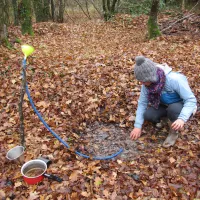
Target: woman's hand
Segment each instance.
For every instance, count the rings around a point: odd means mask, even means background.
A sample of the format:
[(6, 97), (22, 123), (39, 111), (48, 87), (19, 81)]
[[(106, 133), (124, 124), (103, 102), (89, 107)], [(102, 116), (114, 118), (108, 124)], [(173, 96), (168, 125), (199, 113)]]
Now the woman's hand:
[(171, 127), (172, 129), (177, 131), (183, 128), (183, 127), (185, 123), (182, 119), (178, 119), (172, 123)]
[(131, 133), (130, 136), (131, 139), (134, 140), (138, 139), (141, 135), (142, 130), (139, 128), (134, 128)]

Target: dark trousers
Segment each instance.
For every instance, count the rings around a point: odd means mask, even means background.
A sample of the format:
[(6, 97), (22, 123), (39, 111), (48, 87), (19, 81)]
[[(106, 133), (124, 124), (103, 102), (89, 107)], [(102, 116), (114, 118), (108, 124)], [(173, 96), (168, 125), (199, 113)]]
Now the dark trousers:
[(159, 123), (161, 118), (167, 117), (171, 122), (174, 122), (178, 117), (183, 107), (183, 102), (179, 102), (168, 105), (168, 106), (160, 104), (159, 108), (157, 109), (150, 107), (145, 111), (144, 116), (144, 120), (151, 121), (149, 122), (155, 123)]

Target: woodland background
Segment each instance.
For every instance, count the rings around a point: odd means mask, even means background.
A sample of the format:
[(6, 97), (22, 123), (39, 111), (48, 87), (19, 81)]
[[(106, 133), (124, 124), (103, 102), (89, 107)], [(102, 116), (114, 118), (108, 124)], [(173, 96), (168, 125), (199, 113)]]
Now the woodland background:
[[(200, 199), (200, 163), (199, 159), (200, 135), (200, 111), (186, 124), (175, 146), (165, 150), (162, 145), (168, 131), (167, 125), (160, 129), (156, 129), (149, 124), (145, 123), (143, 136), (137, 141), (131, 141), (128, 136), (133, 127), (140, 89), (140, 85), (134, 78), (133, 73), (134, 57), (138, 55), (144, 55), (159, 63), (166, 63), (172, 67), (174, 71), (180, 71), (187, 76), (191, 87), (199, 103), (200, 95), (200, 1), (184, 0), (180, 1), (170, 0), (163, 1), (149, 0), (132, 1), (124, 0), (111, 1), (83, 0), (55, 0), (13, 1), (0, 0), (0, 38), (1, 42), (0, 51), (0, 121), (1, 125), (0, 130), (0, 199), (27, 199), (31, 200), (64, 199), (109, 199), (116, 200), (127, 199), (150, 200), (161, 199), (186, 200)], [(25, 162), (44, 155), (53, 161), (47, 172), (63, 177), (64, 181), (60, 183), (46, 179), (36, 185), (30, 186), (24, 182), (20, 173), (21, 165), (6, 160), (6, 154), (9, 149), (21, 143), (20, 132), (19, 104), (21, 83), (21, 65), (23, 57), (21, 50), (21, 44), (28, 44), (34, 46), (35, 52), (28, 58), (27, 73), (27, 80), (33, 100), (37, 108), (51, 128), (71, 146), (69, 150), (55, 139), (43, 125), (33, 111), (26, 95), (23, 103), (25, 143), (26, 143)], [(104, 160), (100, 161), (92, 159), (93, 156), (105, 156), (116, 152), (120, 147), (124, 147), (124, 153), (111, 160)], [(90, 155), (91, 159), (86, 159), (76, 155), (75, 150)]]

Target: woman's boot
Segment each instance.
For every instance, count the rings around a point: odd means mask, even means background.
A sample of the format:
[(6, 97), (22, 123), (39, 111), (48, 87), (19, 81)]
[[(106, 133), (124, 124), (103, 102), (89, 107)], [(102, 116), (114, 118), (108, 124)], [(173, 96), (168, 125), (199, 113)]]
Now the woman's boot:
[(169, 123), (170, 127), (170, 130), (168, 135), (163, 144), (163, 147), (167, 148), (174, 145), (176, 141), (177, 140), (179, 135), (178, 131), (173, 130), (171, 127), (171, 124), (173, 123)]

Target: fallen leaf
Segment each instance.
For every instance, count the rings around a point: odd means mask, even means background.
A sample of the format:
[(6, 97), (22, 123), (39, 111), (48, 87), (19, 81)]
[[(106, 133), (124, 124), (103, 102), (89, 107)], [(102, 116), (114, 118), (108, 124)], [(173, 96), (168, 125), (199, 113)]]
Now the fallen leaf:
[(72, 181), (73, 182), (78, 180), (78, 176), (80, 173), (80, 171), (76, 170), (74, 171), (73, 171), (69, 177), (70, 181)]
[(109, 191), (105, 189), (104, 191), (103, 189), (103, 192), (104, 196), (108, 198), (109, 196)]
[(81, 195), (85, 197), (89, 197), (90, 195), (91, 194), (85, 191), (83, 191), (82, 190)]
[(128, 120), (131, 121), (135, 121), (135, 116), (130, 116)]
[(102, 183), (102, 179), (99, 177), (95, 177), (95, 182), (94, 183), (96, 187), (99, 187)]
[(46, 101), (41, 101), (35, 104), (37, 105), (35, 106), (40, 107), (46, 108), (50, 105), (45, 102)]
[(46, 82), (43, 86), (45, 89), (49, 88), (49, 86)]
[(13, 79), (10, 81), (14, 84), (17, 82), (15, 81), (17, 80)]
[(16, 188), (22, 185), (22, 182), (17, 182), (14, 184), (14, 188)]
[(194, 157), (194, 155), (192, 151), (190, 149), (189, 152), (190, 157)]
[(42, 144), (41, 149), (43, 150), (47, 150), (48, 148), (46, 144)]
[(176, 160), (172, 157), (169, 158), (170, 163), (174, 163)]
[(171, 190), (176, 191), (178, 189), (182, 188), (183, 186), (179, 184), (175, 184), (169, 183), (169, 186)]
[(4, 191), (2, 190), (0, 190), (0, 197), (1, 199), (5, 198), (6, 195)]
[(39, 192), (38, 194), (35, 190), (35, 192), (30, 192), (29, 195), (28, 200), (34, 200), (39, 198)]
[(147, 181), (141, 180), (141, 182), (144, 183), (142, 184), (146, 186), (147, 185)]
[(70, 100), (66, 101), (66, 104), (69, 105), (72, 101), (73, 100)]
[(116, 191), (114, 191), (111, 196), (111, 200), (115, 200), (117, 196), (117, 195)]

